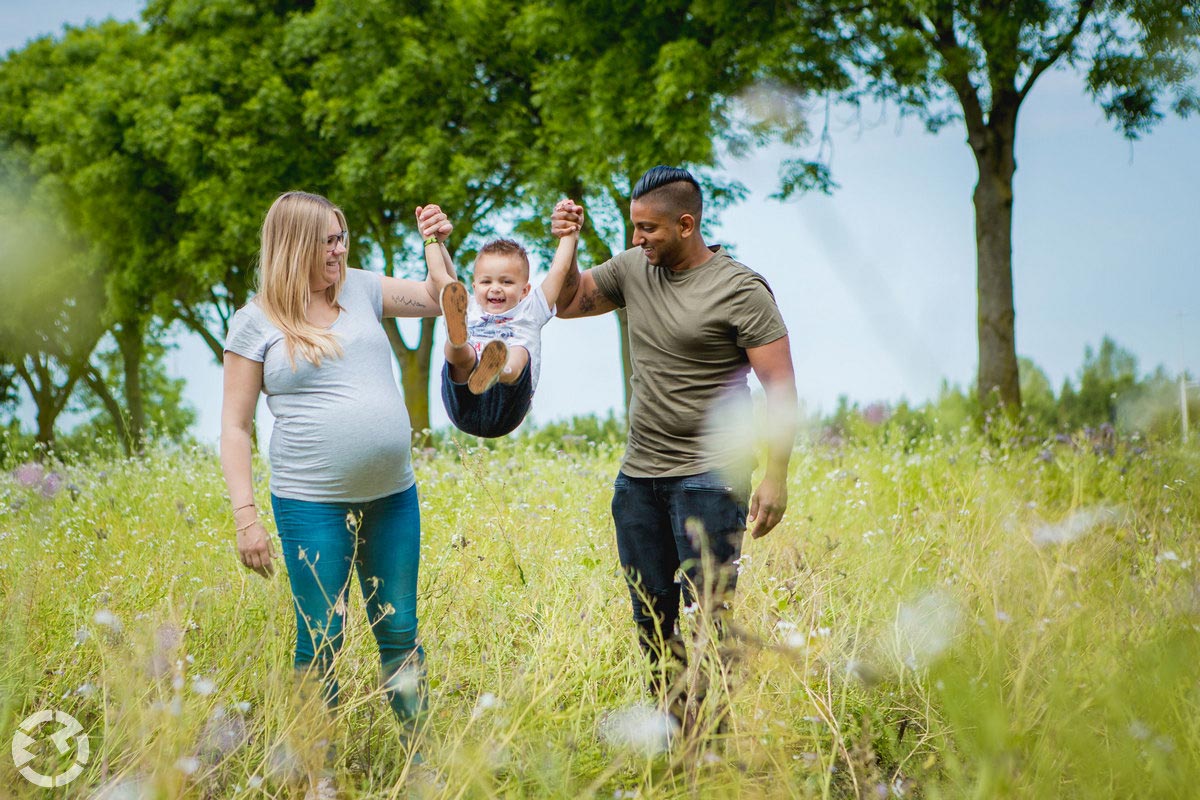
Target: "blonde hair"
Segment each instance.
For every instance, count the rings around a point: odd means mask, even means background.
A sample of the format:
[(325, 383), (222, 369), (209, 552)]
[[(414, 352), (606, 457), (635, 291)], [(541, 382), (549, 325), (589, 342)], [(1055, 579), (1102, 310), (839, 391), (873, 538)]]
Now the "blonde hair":
[[(319, 195), (295, 191), (279, 195), (268, 211), (262, 224), (259, 272), (259, 289), (256, 299), (266, 316), (284, 335), (289, 361), (295, 370), (297, 353), (318, 367), (323, 358), (342, 357), (344, 350), (331, 330), (312, 325), (307, 319), (306, 312), (310, 295), (310, 280), (322, 273), (328, 252), (326, 244), (330, 212), (336, 217), (342, 230), (347, 229), (344, 213), (327, 199)], [(338, 280), (324, 291), (334, 308), (346, 275), (346, 256), (343, 252), (340, 258), (341, 268)]]

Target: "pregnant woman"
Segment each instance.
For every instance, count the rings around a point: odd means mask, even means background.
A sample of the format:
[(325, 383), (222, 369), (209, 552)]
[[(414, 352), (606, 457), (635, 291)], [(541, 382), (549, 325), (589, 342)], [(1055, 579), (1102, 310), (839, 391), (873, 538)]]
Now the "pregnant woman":
[[(343, 621), (351, 574), (356, 567), (371, 627), (379, 647), (385, 690), (407, 738), (424, 703), (423, 654), (417, 638), (416, 596), (420, 537), (419, 505), (411, 459), (411, 424), (392, 371), (393, 355), (380, 321), (384, 317), (427, 317), (441, 312), (432, 282), (399, 279), (345, 267), (349, 235), (344, 213), (323, 196), (291, 191), (274, 201), (262, 225), (258, 294), (232, 317), (225, 347), (221, 463), (233, 509), (238, 552), (243, 565), (265, 577), (273, 575), (275, 553), (255, 503), (251, 470), (251, 432), (258, 393), (264, 392), (276, 421), (270, 441), (271, 503), (294, 600), (296, 625), (295, 668), (322, 681), (327, 706), (336, 707), (339, 691), (332, 664), (343, 642)], [(441, 241), (452, 228), (437, 206), (420, 209), (420, 228)]]

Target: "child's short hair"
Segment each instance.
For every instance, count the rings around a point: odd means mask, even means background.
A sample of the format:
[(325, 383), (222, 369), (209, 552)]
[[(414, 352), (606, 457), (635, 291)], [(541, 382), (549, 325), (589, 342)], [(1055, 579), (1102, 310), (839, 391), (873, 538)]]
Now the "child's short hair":
[(519, 258), (524, 265), (527, 280), (531, 271), (530, 263), (527, 251), (523, 246), (514, 240), (506, 238), (500, 238), (488, 242), (482, 246), (477, 255), (476, 262), (485, 255), (494, 255)]

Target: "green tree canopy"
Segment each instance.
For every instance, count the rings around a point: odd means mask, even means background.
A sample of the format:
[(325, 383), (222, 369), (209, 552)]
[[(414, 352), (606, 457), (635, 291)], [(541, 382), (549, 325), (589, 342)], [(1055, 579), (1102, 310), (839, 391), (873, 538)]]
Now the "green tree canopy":
[(838, 60), (846, 88), (839, 95), (852, 103), (870, 97), (894, 102), (906, 113), (916, 114), (934, 131), (952, 121), (961, 121), (979, 172), (974, 197), (976, 223), (979, 357), (978, 392), (985, 403), (995, 395), (1013, 411), (1020, 406), (1019, 372), (1016, 354), (1011, 245), (1015, 144), (1019, 109), (1040, 78), (1051, 68), (1076, 69), (1084, 74), (1085, 86), (1120, 132), (1132, 139), (1150, 130), (1168, 111), (1187, 117), (1200, 105), (1195, 82), (1200, 41), (1200, 0), (1023, 0), (1014, 3), (989, 0), (874, 0), (866, 2), (800, 0), (789, 5), (790, 25), (779, 27), (783, 40), (810, 54), (807, 58), (781, 62), (783, 78), (805, 85), (814, 48)]

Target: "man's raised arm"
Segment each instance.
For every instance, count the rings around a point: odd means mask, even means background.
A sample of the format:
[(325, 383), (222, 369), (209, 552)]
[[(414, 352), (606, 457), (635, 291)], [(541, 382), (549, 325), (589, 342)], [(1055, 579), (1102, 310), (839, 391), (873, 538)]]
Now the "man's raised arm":
[[(598, 288), (589, 272), (581, 272), (578, 265), (577, 255), (573, 255), (569, 266), (563, 276), (561, 286), (558, 291), (556, 315), (561, 318), (571, 318), (597, 315), (614, 310), (617, 306)], [(583, 219), (583, 208), (568, 198), (557, 203), (551, 218), (551, 233), (560, 238), (580, 229)]]

